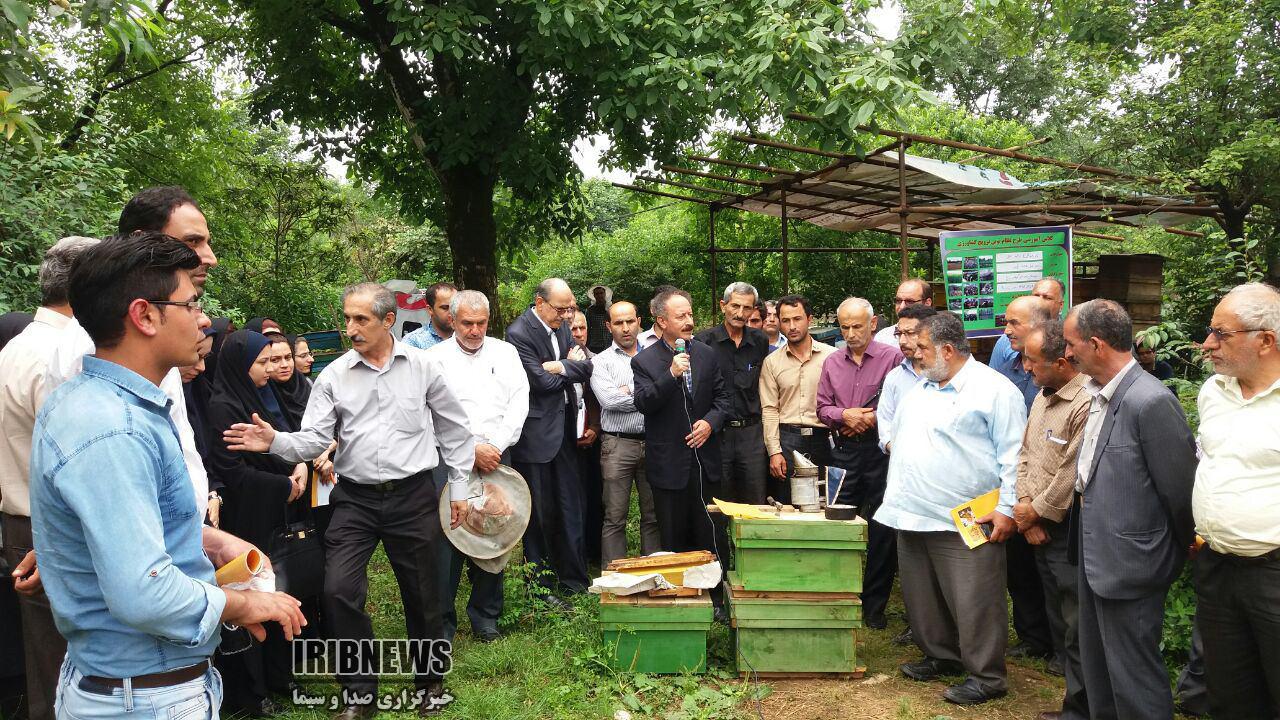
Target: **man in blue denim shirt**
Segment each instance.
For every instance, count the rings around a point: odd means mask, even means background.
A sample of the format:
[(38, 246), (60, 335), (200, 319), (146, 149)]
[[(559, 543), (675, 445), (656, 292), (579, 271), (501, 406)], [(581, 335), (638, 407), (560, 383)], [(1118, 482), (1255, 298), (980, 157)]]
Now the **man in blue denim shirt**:
[(190, 273), (201, 265), (198, 256), (183, 244), (155, 231), (107, 240), (83, 254), (73, 268), (69, 286), (71, 307), (98, 350), (84, 359), (83, 373), (52, 393), (37, 416), (31, 461), (33, 530), (39, 569), (58, 627), (69, 643), (56, 698), (58, 718), (138, 717), (132, 713), (217, 717), (222, 683), (208, 661), (217, 646), (221, 621), (243, 625), (262, 637), (262, 621), (280, 621), (290, 638), (305, 624), (296, 600), (282, 593), (221, 590), (214, 583), (214, 566), (203, 548), (208, 544), (223, 563), (249, 545), (229, 537), (206, 543), (194, 494), (160, 380), (174, 367), (194, 363), (202, 328), (207, 326)]

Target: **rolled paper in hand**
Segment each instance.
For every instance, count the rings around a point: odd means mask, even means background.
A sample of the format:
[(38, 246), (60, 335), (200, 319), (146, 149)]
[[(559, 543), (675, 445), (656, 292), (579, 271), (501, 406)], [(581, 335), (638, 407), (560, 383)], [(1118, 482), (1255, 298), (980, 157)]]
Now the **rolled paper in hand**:
[(256, 549), (251, 549), (216, 570), (216, 582), (220, 587), (232, 583), (240, 583), (247, 582), (256, 575), (261, 572), (263, 560), (260, 552)]

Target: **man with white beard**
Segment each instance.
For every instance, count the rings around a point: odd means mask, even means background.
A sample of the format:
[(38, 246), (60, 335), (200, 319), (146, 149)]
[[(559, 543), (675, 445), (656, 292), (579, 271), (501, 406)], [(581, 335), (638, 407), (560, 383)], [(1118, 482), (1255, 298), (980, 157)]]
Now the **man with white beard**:
[[(971, 358), (962, 322), (954, 313), (940, 312), (919, 322), (915, 354), (927, 379), (907, 391), (893, 419), (887, 490), (874, 520), (896, 529), (901, 587), (915, 642), (925, 655), (922, 660), (900, 666), (903, 674), (917, 681), (930, 681), (946, 675), (967, 674), (966, 680), (945, 690), (944, 700), (965, 705), (982, 703), (1007, 694), (1007, 676), (1004, 658), (1008, 619), (1005, 601), (1005, 540), (1015, 534), (1016, 472), (1027, 413), (1020, 392), (1006, 377)], [(988, 542), (970, 550), (949, 514), (951, 509), (998, 488), (1000, 496), (995, 510), (975, 520), (988, 528)]]

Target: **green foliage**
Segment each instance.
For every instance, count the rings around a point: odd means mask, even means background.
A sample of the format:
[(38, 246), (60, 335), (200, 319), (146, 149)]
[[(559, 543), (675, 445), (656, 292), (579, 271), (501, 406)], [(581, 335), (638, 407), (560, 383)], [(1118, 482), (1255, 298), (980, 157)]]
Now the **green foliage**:
[(127, 196), (124, 173), (113, 164), (112, 148), (98, 147), (71, 154), (50, 150), (40, 154), (26, 147), (0, 145), (0, 312), (34, 309), (40, 300), (36, 274), (45, 250), (60, 238), (71, 235), (101, 236), (114, 231), (114, 220)]

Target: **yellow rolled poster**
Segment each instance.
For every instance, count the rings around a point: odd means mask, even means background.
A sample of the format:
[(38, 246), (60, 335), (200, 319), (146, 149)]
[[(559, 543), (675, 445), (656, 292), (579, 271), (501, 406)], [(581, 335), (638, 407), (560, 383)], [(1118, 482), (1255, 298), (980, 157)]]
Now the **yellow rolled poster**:
[(232, 583), (247, 582), (262, 569), (262, 557), (258, 549), (252, 549), (232, 560), (216, 570), (216, 582), (220, 587)]

